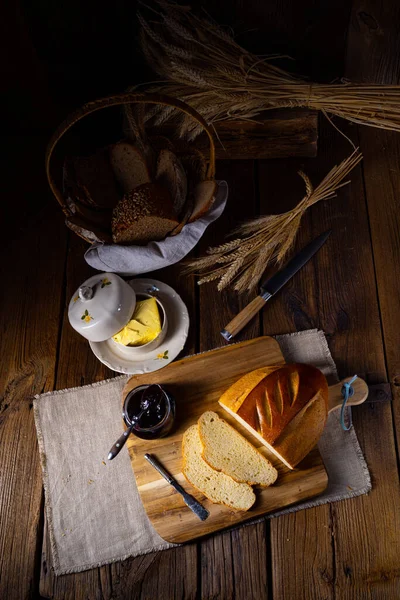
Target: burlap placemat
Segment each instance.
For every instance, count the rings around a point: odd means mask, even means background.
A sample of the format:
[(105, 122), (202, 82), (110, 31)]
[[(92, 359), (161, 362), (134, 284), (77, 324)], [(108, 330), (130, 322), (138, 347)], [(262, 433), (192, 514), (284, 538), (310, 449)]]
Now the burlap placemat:
[[(56, 575), (81, 571), (127, 558), (173, 547), (155, 532), (146, 515), (137, 490), (128, 453), (124, 449), (115, 462), (108, 462), (106, 457), (110, 447), (121, 432), (121, 394), (127, 375), (88, 386), (46, 393), (35, 398), (34, 409), (42, 468), (54, 571)], [(354, 430), (346, 432), (341, 429), (338, 414), (330, 414), (319, 448), (329, 476), (328, 489), (316, 499), (302, 503), (269, 516), (274, 516), (367, 493), (371, 488), (370, 476)], [(311, 330), (277, 337), (286, 361), (312, 364), (320, 369), (332, 384), (337, 381), (336, 368), (329, 351), (323, 331)]]

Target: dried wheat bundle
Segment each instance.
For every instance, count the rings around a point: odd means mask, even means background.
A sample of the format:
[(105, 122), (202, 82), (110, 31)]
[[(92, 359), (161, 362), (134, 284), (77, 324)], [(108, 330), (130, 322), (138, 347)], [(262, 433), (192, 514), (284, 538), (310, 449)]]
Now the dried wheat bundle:
[[(201, 113), (209, 123), (234, 118), (254, 120), (262, 111), (283, 107), (307, 107), (318, 110), (325, 114), (336, 115), (353, 122), (385, 129), (400, 131), (400, 86), (343, 83), (335, 84), (323, 84), (311, 83), (294, 76), (272, 64), (271, 57), (262, 58), (248, 52), (237, 44), (230, 34), (209, 20), (198, 17), (185, 7), (158, 0), (149, 14), (155, 16), (145, 19), (139, 12), (141, 46), (146, 59), (164, 82), (157, 86), (154, 90), (182, 99)], [(185, 117), (179, 120), (179, 133), (193, 140), (201, 131), (201, 127)], [(148, 113), (147, 118), (152, 118), (155, 125), (159, 125), (176, 114), (173, 109), (157, 109)]]
[(291, 211), (278, 215), (262, 216), (252, 220), (240, 226), (234, 233), (238, 236), (230, 241), (208, 250), (207, 255), (188, 264), (186, 271), (202, 275), (199, 284), (217, 280), (219, 292), (231, 283), (237, 292), (252, 291), (257, 285), (266, 267), (274, 262), (281, 263), (294, 243), (302, 217), (307, 209), (312, 205), (322, 200), (330, 199), (336, 196), (335, 192), (350, 181), (342, 181), (362, 159), (362, 155), (356, 150), (352, 155), (330, 171), (315, 189), (307, 175), (300, 171), (299, 174), (305, 182), (306, 194), (299, 204)]

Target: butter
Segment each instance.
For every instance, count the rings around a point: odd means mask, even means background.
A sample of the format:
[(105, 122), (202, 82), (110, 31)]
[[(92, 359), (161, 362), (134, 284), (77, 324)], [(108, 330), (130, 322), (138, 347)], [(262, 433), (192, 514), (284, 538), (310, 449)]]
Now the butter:
[(161, 331), (161, 323), (160, 316), (156, 299), (153, 297), (148, 299), (137, 302), (132, 318), (129, 322), (123, 329), (113, 336), (114, 341), (126, 346), (141, 346), (150, 342), (156, 338)]

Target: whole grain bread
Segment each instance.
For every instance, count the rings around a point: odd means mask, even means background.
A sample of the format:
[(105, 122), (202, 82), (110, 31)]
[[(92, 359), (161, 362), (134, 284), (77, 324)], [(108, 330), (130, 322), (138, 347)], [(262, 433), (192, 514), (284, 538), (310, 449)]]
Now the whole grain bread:
[(199, 434), (203, 448), (202, 457), (211, 467), (228, 475), (238, 482), (246, 483), (250, 485), (260, 485), (266, 487), (271, 485), (277, 480), (277, 471), (267, 459), (247, 440), (216, 413), (212, 411), (207, 411), (201, 415), (198, 421)]
[(223, 504), (236, 510), (249, 510), (255, 501), (255, 495), (251, 486), (245, 483), (239, 483), (226, 474), (217, 471), (208, 465), (202, 457), (202, 445), (197, 424), (196, 424), (187, 429), (183, 436), (182, 444), (183, 466), (182, 471), (187, 480), (198, 490), (214, 503)]
[(150, 183), (151, 179), (151, 173), (144, 154), (134, 145), (128, 141), (120, 141), (110, 147), (109, 153), (111, 165), (116, 178), (120, 185), (124, 193), (128, 193), (137, 187), (146, 183)]
[(113, 211), (112, 222), (112, 233), (114, 242), (120, 244), (145, 244), (151, 241), (158, 241), (163, 239), (179, 224), (172, 206), (172, 201), (168, 191), (160, 185), (152, 183), (147, 183), (136, 188), (122, 198)]
[[(220, 405), (237, 420), (284, 463), (288, 468), (293, 469), (316, 445), (323, 431), (326, 422), (328, 410), (328, 386), (324, 376), (316, 367), (300, 364), (294, 364), (278, 367), (266, 368), (266, 373), (263, 378), (261, 370), (249, 374), (237, 382), (223, 394), (219, 401)], [(250, 383), (251, 376), (256, 374)]]
[(193, 191), (193, 210), (189, 222), (193, 222), (200, 218), (205, 214), (206, 214), (213, 204), (216, 197), (218, 185), (214, 180), (205, 180), (196, 185)]
[(185, 204), (187, 196), (187, 179), (185, 171), (180, 161), (175, 154), (175, 153), (168, 149), (162, 149), (158, 156), (156, 171), (156, 181), (168, 190), (173, 200), (173, 207), (177, 215), (180, 215)]

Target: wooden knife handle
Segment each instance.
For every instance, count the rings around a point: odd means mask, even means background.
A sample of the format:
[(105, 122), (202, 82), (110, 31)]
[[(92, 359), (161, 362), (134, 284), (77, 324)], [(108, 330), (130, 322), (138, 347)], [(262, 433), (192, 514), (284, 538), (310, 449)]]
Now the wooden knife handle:
[[(352, 387), (354, 390), (354, 395), (348, 399), (346, 406), (353, 406), (361, 404), (367, 399), (369, 391), (368, 386), (364, 380), (360, 378), (358, 378), (353, 382)], [(343, 385), (346, 381), (350, 381), (351, 377), (349, 377), (336, 384), (329, 387), (328, 406), (328, 412), (341, 407), (343, 402), (343, 397), (341, 392)]]
[(260, 310), (264, 306), (266, 301), (263, 297), (257, 296), (237, 315), (233, 318), (227, 326), (221, 331), (221, 335), (228, 341), (229, 341), (239, 333), (243, 328)]

